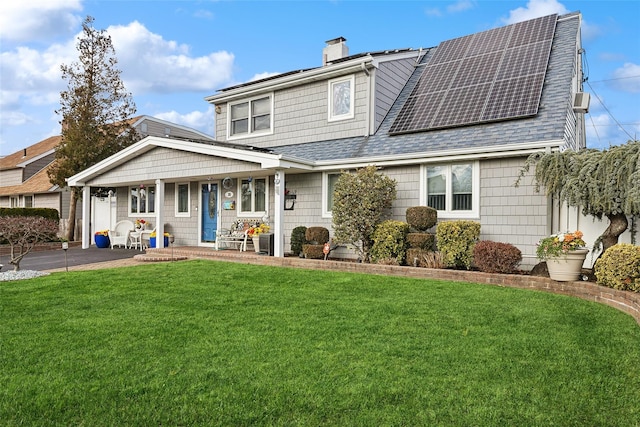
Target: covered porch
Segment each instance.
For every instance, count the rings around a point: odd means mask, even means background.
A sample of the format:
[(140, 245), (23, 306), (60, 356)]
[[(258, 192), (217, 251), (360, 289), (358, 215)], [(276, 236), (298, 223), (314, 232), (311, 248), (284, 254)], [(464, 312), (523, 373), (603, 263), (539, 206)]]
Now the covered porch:
[[(218, 231), (231, 228), (233, 223), (242, 220), (268, 223), (273, 237), (273, 256), (285, 257), (283, 225), (286, 196), (285, 182), (288, 175), (310, 172), (313, 166), (265, 150), (225, 143), (216, 143), (168, 138), (148, 137), (67, 180), (69, 185), (82, 188), (82, 210), (84, 218), (91, 218), (91, 196), (96, 188), (112, 188), (115, 216), (112, 223), (120, 220), (145, 221), (148, 230), (153, 229), (156, 235), (155, 248), (163, 248), (166, 240), (160, 237), (169, 231), (173, 237), (175, 245), (215, 249)], [(94, 224), (85, 221), (82, 228), (81, 239), (83, 249), (90, 247)]]

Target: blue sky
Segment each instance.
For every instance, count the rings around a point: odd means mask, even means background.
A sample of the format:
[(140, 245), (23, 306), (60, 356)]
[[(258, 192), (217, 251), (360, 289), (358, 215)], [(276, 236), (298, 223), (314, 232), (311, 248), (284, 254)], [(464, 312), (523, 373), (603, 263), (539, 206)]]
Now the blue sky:
[(95, 17), (94, 28), (106, 30), (111, 35), (126, 88), (133, 95), (138, 112), (194, 128), (213, 136), (215, 114), (204, 98), (227, 86), (282, 72), (320, 66), (324, 42), (339, 36), (345, 37), (351, 54), (388, 49), (431, 47), (449, 39), (553, 13), (580, 11), (583, 15), (582, 36), (587, 62), (585, 91), (591, 93), (591, 108), (587, 117), (587, 146), (593, 148), (604, 148), (640, 138), (640, 6), (638, 0), (580, 1), (537, 0), (523, 1), (365, 1), (343, 0), (291, 1), (233, 1), (193, 0), (169, 1), (63, 0), (8, 0), (0, 4), (0, 156), (9, 154), (60, 132), (59, 118), (53, 113), (59, 106), (59, 93), (67, 87), (60, 74), (60, 65), (78, 61), (75, 38), (81, 33), (81, 21), (88, 15)]

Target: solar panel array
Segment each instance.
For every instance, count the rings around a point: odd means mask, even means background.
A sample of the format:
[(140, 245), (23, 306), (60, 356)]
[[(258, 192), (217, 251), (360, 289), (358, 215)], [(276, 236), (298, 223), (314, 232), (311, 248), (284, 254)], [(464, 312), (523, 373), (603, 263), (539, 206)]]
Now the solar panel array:
[(390, 133), (404, 133), (451, 127), (530, 116), (537, 114), (557, 18), (557, 14), (544, 17), (446, 41), (439, 45), (434, 55), (426, 65), (421, 77), (390, 128)]

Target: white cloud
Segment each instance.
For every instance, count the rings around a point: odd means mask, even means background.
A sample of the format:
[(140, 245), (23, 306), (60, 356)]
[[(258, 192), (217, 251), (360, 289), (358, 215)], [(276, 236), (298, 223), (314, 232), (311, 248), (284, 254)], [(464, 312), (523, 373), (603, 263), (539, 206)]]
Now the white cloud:
[(0, 53), (0, 66), (1, 84), (3, 89), (2, 104), (3, 110), (11, 105), (4, 101), (8, 99), (13, 100), (12, 105), (19, 105), (24, 100), (31, 105), (51, 104), (59, 100), (60, 91), (64, 88), (64, 83), (61, 77), (60, 64), (73, 60), (74, 50), (74, 43), (70, 42), (66, 45), (53, 45), (42, 52), (28, 47), (19, 47), (13, 50)]
[(213, 118), (215, 116), (213, 104), (205, 111), (193, 111), (185, 114), (181, 114), (175, 111), (171, 111), (162, 113), (154, 114), (153, 116), (159, 119), (186, 126), (198, 130), (207, 134), (213, 136), (215, 131), (215, 124)]
[(280, 72), (262, 72), (264, 73), (259, 73), (254, 75), (249, 81), (255, 81), (263, 79), (281, 74)]
[(557, 13), (558, 14), (565, 14), (569, 12), (564, 6), (556, 0), (529, 0), (525, 8), (521, 7), (510, 11), (508, 18), (503, 19), (504, 24), (511, 24)]
[(452, 13), (457, 13), (465, 11), (471, 9), (475, 7), (475, 2), (468, 0), (458, 0), (458, 1), (451, 5), (447, 6), (447, 12)]
[(81, 0), (30, 0), (24, 1), (6, 0), (0, 3), (0, 39), (17, 42), (38, 41), (48, 41), (61, 35), (68, 35), (76, 29), (83, 19), (75, 13), (82, 10)]
[[(466, 11), (475, 7), (476, 2), (471, 0), (459, 0), (447, 6), (445, 9), (447, 14), (453, 14), (462, 12)], [(438, 8), (429, 8), (425, 9), (426, 16), (441, 17), (444, 15), (443, 11)]]
[(618, 90), (631, 93), (640, 93), (640, 65), (631, 63), (625, 63), (624, 65), (613, 72), (613, 78), (614, 78), (612, 86)]
[(146, 93), (168, 93), (186, 91), (212, 91), (231, 81), (233, 69), (234, 54), (224, 51), (213, 52), (205, 56), (196, 57), (190, 56), (189, 46), (172, 41), (166, 40), (161, 36), (151, 32), (143, 25), (135, 21), (125, 26), (111, 26), (107, 30), (112, 39), (125, 85), (134, 95)]

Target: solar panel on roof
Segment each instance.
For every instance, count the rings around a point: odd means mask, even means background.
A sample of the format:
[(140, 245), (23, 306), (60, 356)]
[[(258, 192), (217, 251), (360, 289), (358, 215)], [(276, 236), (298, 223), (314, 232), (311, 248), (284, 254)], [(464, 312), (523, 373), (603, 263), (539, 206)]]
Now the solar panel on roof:
[(443, 42), (438, 47), (434, 55), (425, 66), (421, 77), (398, 114), (390, 129), (390, 134), (413, 132), (531, 116), (537, 113), (557, 18), (557, 14), (539, 18)]

